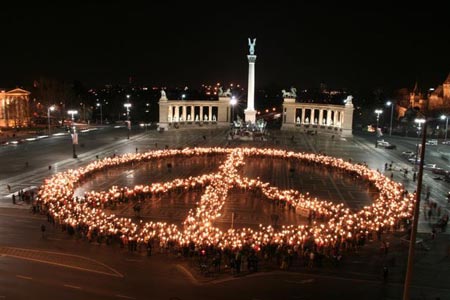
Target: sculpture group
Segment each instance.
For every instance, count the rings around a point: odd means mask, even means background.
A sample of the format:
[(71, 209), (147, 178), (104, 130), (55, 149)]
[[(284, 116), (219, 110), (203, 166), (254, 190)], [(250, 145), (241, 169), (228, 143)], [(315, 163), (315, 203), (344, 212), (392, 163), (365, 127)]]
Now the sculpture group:
[(296, 98), (297, 95), (296, 94), (297, 91), (296, 88), (293, 87), (289, 90), (291, 91), (287, 91), (283, 89), (282, 92), (282, 97), (285, 98)]
[(222, 97), (230, 97), (232, 96), (231, 89), (229, 88), (225, 91), (223, 91), (222, 87), (219, 87), (218, 91), (218, 95)]

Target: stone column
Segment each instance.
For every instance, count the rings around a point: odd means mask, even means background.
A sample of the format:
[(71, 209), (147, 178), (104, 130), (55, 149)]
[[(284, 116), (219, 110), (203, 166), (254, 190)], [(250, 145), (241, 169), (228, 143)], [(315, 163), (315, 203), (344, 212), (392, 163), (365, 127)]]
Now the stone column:
[(248, 90), (247, 107), (244, 111), (245, 115), (245, 120), (246, 122), (255, 123), (256, 119), (256, 112), (254, 109), (254, 100), (255, 78), (255, 64), (257, 56), (251, 54), (247, 56), (249, 64), (248, 85)]
[(352, 136), (352, 131), (353, 115), (354, 107), (352, 103), (353, 96), (348, 96), (347, 99), (344, 109), (344, 117), (342, 127), (342, 135), (345, 136)]
[(186, 105), (183, 105), (182, 108), (182, 114), (183, 122), (186, 122), (187, 110), (187, 109)]
[(315, 110), (316, 109), (312, 108), (309, 110), (311, 111), (310, 118), (310, 124), (314, 124), (315, 120)]
[(331, 122), (331, 115), (332, 111), (331, 110), (327, 110), (327, 124), (325, 125), (330, 126)]
[(191, 112), (190, 113), (191, 117), (191, 121), (193, 121), (195, 117), (195, 107), (193, 106), (191, 106)]
[(210, 106), (208, 107), (209, 113), (208, 118), (209, 122), (212, 122), (212, 106)]
[(203, 121), (203, 106), (200, 106), (200, 113), (199, 120), (202, 121)]
[(302, 112), (301, 116), (301, 120), (302, 126), (305, 122), (306, 112), (306, 109), (304, 108), (302, 108), (301, 111)]
[(319, 125), (323, 125), (323, 109), (320, 109), (319, 112), (319, 117), (318, 121)]

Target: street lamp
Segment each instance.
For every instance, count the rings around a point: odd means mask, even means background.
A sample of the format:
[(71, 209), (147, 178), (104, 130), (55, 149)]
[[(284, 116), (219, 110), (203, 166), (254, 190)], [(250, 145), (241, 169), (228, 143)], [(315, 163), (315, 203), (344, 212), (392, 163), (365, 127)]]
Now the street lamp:
[[(426, 121), (426, 120), (421, 118), (417, 118), (413, 121), (417, 124), (418, 128), (418, 136), (420, 136), (421, 131), (423, 135), (425, 135), (425, 133), (423, 133), (421, 129), (422, 129), (422, 123), (423, 125)], [(420, 156), (423, 151), (423, 148), (420, 148), (420, 155), (419, 152), (419, 144), (417, 144), (416, 149), (415, 162), (414, 166), (414, 170), (418, 169), (417, 168), (417, 161), (419, 154)]]
[(440, 117), (442, 121), (443, 120), (445, 119), (446, 120), (445, 135), (445, 141), (447, 141), (448, 124), (448, 120), (449, 116), (443, 115)]
[(50, 137), (51, 131), (50, 116), (50, 111), (54, 111), (55, 109), (55, 107), (54, 106), (50, 106), (49, 108), (48, 106), (48, 134)]
[[(129, 113), (131, 105), (131, 103), (127, 102), (129, 103), (125, 103), (124, 106), (126, 108), (127, 120), (128, 133), (127, 138), (128, 140), (130, 137), (131, 124), (130, 120)], [(127, 98), (129, 98), (129, 95), (127, 95)]]
[(101, 121), (101, 126), (102, 124), (102, 104), (100, 103), (96, 103), (96, 106), (99, 107), (100, 107), (100, 111)]
[(380, 109), (376, 109), (375, 112), (377, 114), (376, 123), (377, 121), (376, 128), (376, 142), (375, 147), (378, 147), (378, 132), (379, 122), (379, 118), (380, 114), (384, 111)]
[(73, 153), (73, 158), (77, 158), (76, 149), (76, 144), (78, 144), (78, 136), (76, 130), (76, 128), (74, 122), (74, 115), (79, 113), (78, 112), (77, 110), (69, 110), (68, 113), (69, 114), (71, 115), (72, 125), (72, 135)]
[(389, 136), (393, 135), (392, 134), (392, 123), (393, 119), (394, 103), (391, 101), (387, 101), (386, 104), (387, 106), (391, 106), (391, 112), (390, 123)]
[(181, 97), (183, 101), (186, 97), (186, 94), (182, 94)]
[[(403, 300), (410, 300), (410, 291), (409, 289), (412, 277), (413, 270), (417, 231), (419, 215), (421, 194), (422, 187), (423, 169), (425, 153), (426, 139), (426, 131), (427, 123), (425, 119), (416, 119), (415, 122), (419, 124), (419, 128), (421, 128), (421, 124), (424, 124), (423, 128), (421, 146), (420, 160), (417, 185), (416, 194), (415, 193), (416, 199), (414, 206), (413, 224), (412, 225), (410, 239), (408, 255), (407, 267), (404, 286), (403, 296)], [(417, 160), (417, 154), (416, 156), (416, 162)]]
[(233, 125), (234, 123), (234, 107), (237, 103), (237, 98), (236, 100), (235, 96), (232, 96), (231, 101), (230, 99), (231, 111), (231, 119)]

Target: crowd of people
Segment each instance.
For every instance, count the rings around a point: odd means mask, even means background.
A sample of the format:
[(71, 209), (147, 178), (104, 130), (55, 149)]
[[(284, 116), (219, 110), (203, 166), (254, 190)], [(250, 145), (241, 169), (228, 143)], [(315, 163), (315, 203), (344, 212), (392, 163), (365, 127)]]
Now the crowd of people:
[[(289, 268), (290, 262), (297, 257), (305, 259), (312, 265), (319, 262), (322, 257), (328, 257), (338, 263), (343, 252), (362, 246), (368, 238), (404, 226), (411, 217), (415, 196), (406, 192), (402, 185), (387, 178), (378, 171), (369, 169), (366, 165), (357, 164), (320, 154), (297, 153), (274, 149), (238, 148), (197, 148), (177, 150), (169, 149), (124, 155), (96, 161), (85, 167), (56, 174), (45, 182), (38, 195), (39, 207), (46, 211), (48, 218), (69, 232), (91, 241), (111, 243), (116, 241), (134, 252), (141, 248), (152, 249), (154, 244), (161, 249), (186, 253), (185, 248), (190, 249), (200, 257), (203, 249), (208, 249), (215, 258), (219, 252), (224, 258), (226, 252), (235, 257), (234, 268), (237, 268), (236, 255), (240, 253), (249, 259), (251, 269), (257, 269), (258, 264), (252, 253), (257, 257), (277, 257), (282, 268)], [(257, 178), (252, 179), (240, 176), (238, 170), (244, 163), (247, 156), (261, 159), (282, 158), (346, 173), (357, 180), (372, 186), (379, 191), (379, 195), (372, 205), (366, 206), (358, 213), (343, 205), (321, 200), (295, 190), (281, 190)], [(226, 159), (217, 172), (189, 178), (126, 188), (114, 187), (107, 191), (92, 191), (81, 197), (74, 197), (75, 188), (82, 182), (90, 179), (93, 174), (121, 165), (180, 156), (190, 156), (226, 155)], [(284, 205), (294, 210), (305, 209), (311, 213), (309, 225), (287, 225), (280, 228), (260, 225), (258, 230), (247, 228), (221, 230), (214, 226), (214, 220), (220, 216), (229, 191), (233, 188), (239, 188)], [(154, 195), (187, 192), (193, 189), (203, 190), (203, 194), (196, 208), (190, 210), (181, 227), (163, 222), (134, 222), (131, 218), (119, 217), (105, 212), (104, 208), (122, 202), (148, 201)]]

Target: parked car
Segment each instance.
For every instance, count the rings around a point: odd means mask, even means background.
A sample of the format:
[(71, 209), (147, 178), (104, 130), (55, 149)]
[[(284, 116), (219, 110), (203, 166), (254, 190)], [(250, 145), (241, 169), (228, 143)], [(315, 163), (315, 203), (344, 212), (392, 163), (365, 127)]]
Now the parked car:
[(436, 139), (430, 139), (432, 140), (428, 140), (426, 141), (426, 145), (438, 145), (438, 140)]
[(446, 141), (443, 141), (442, 144), (446, 145), (450, 145), (450, 140)]

